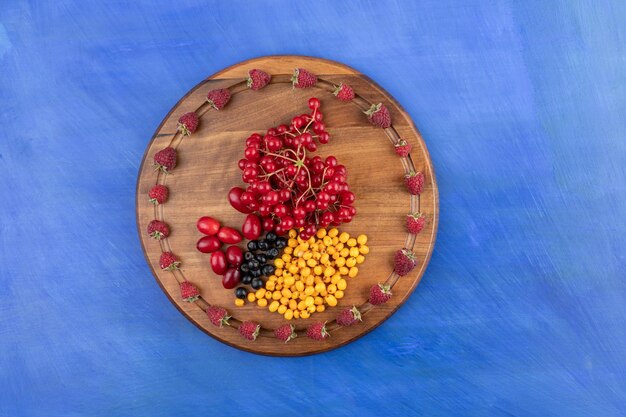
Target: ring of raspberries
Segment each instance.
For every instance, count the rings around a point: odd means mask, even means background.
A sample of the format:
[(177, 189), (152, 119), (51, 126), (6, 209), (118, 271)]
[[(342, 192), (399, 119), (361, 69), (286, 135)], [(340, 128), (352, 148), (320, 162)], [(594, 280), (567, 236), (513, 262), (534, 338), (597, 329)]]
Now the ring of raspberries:
[[(232, 189), (228, 196), (232, 206), (242, 212), (259, 214), (259, 229), (281, 236), (293, 228), (301, 228), (300, 237), (304, 239), (314, 236), (319, 227), (334, 226), (351, 221), (356, 212), (354, 207), (355, 195), (350, 190), (346, 180), (347, 170), (332, 156), (323, 159), (318, 156), (309, 157), (308, 153), (315, 152), (319, 146), (328, 143), (331, 135), (326, 131), (319, 99), (311, 98), (308, 103), (312, 113), (295, 116), (288, 125), (280, 125), (267, 131), (265, 135), (253, 134), (247, 139), (243, 158), (238, 162), (246, 188)], [(394, 273), (387, 281), (370, 287), (369, 306), (376, 306), (386, 303), (392, 296), (390, 280), (394, 275), (405, 276), (417, 266), (417, 256), (408, 248), (402, 248), (394, 255)], [(375, 103), (363, 112), (373, 126), (385, 129), (392, 127), (391, 113), (383, 103)], [(176, 168), (178, 151), (169, 145), (154, 155), (154, 168), (166, 175)], [(178, 118), (178, 131), (184, 138), (196, 132), (201, 122), (196, 112), (187, 112)], [(251, 69), (245, 81), (248, 90), (257, 91), (269, 85), (273, 77), (260, 69)], [(315, 86), (318, 82), (317, 76), (304, 68), (296, 68), (291, 78), (293, 88), (303, 89)], [(425, 179), (422, 171), (411, 171), (404, 176), (405, 189), (413, 196), (419, 196), (424, 189)], [(231, 99), (230, 89), (224, 88), (208, 91), (206, 100), (211, 109), (222, 110)], [(342, 309), (335, 319), (336, 325), (342, 327), (351, 326), (362, 321), (362, 312), (355, 306)], [(223, 307), (208, 305), (205, 311), (210, 322), (217, 327), (231, 326), (229, 313)], [(154, 219), (147, 226), (148, 235), (161, 243), (171, 235), (170, 225), (159, 219)], [(182, 280), (177, 277), (182, 299), (190, 303), (202, 299), (199, 288), (181, 275)], [(420, 233), (428, 219), (420, 212), (408, 212), (406, 220), (407, 232), (414, 235)], [(250, 320), (239, 323), (238, 331), (245, 340), (254, 341), (262, 331), (261, 325)], [(170, 191), (165, 185), (157, 183), (148, 192), (148, 200), (155, 205), (167, 203)], [(313, 322), (303, 335), (313, 340), (325, 340), (330, 334), (326, 322)], [(162, 270), (180, 272), (181, 261), (173, 252), (163, 250), (159, 262)], [(221, 229), (231, 229), (225, 232), (225, 239), (238, 234), (236, 230), (223, 227), (207, 233), (203, 243), (204, 247), (219, 247)], [(286, 323), (271, 332), (276, 339), (286, 343), (298, 336), (294, 325)], [(349, 84), (341, 83), (333, 87), (332, 94), (341, 102), (350, 102), (357, 96)], [(400, 158), (408, 158), (412, 146), (401, 137), (394, 145), (394, 151)], [(242, 239), (232, 237), (234, 244)]]

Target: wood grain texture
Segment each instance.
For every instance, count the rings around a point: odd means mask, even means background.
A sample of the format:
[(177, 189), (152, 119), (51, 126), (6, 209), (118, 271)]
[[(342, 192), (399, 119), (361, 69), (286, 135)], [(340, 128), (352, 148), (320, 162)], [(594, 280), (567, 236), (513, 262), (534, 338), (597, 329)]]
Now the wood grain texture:
[[(297, 356), (321, 352), (344, 345), (375, 328), (405, 302), (419, 282), (429, 261), (435, 241), (438, 216), (438, 194), (433, 168), (424, 142), (409, 117), (393, 98), (365, 76), (341, 64), (316, 58), (293, 56), (272, 56), (247, 61), (221, 71), (196, 86), (171, 110), (155, 133), (145, 153), (137, 185), (137, 222), (146, 257), (159, 284), (181, 312), (205, 332), (229, 345), (252, 352), (280, 356)], [(203, 215), (215, 217), (227, 225), (239, 228), (245, 216), (231, 208), (226, 198), (229, 188), (242, 184), (236, 161), (243, 156), (244, 141), (250, 134), (286, 122), (307, 109), (307, 99), (312, 96), (320, 98), (326, 126), (331, 135), (331, 142), (317, 150), (320, 155), (335, 155), (348, 169), (348, 180), (357, 198), (358, 213), (353, 222), (339, 228), (354, 235), (367, 233), (370, 252), (357, 277), (349, 280), (348, 288), (337, 307), (313, 314), (311, 318), (294, 320), (299, 337), (285, 345), (273, 337), (272, 330), (287, 322), (282, 316), (250, 303), (240, 308), (233, 305), (233, 291), (223, 289), (220, 278), (210, 271), (209, 255), (196, 252), (195, 243), (200, 236), (195, 227), (196, 220)], [(393, 253), (403, 247), (413, 248), (418, 257), (418, 269), (401, 279), (393, 272)], [(152, 166), (153, 154), (168, 146), (176, 147), (178, 155), (178, 164), (171, 174), (156, 173)], [(362, 111), (380, 101), (390, 108), (393, 126), (383, 130), (370, 125)], [(292, 89), (289, 77), (295, 67), (307, 68), (319, 76), (317, 87), (305, 90)], [(248, 90), (242, 80), (251, 68), (259, 68), (273, 75), (272, 83), (258, 92)], [(333, 322), (340, 308), (358, 305), (363, 313), (363, 323), (347, 328), (341, 328)], [(370, 287), (380, 281), (392, 285), (393, 297), (386, 305), (373, 307), (367, 301)], [(196, 111), (201, 117), (200, 127), (190, 138), (176, 132), (178, 116), (189, 111)], [(427, 176), (424, 191), (419, 197), (407, 194), (403, 181), (404, 172), (420, 170)], [(204, 96), (213, 88), (229, 88), (233, 95), (228, 105), (221, 112), (210, 109)], [(209, 321), (204, 311), (209, 304), (226, 307), (232, 316), (230, 327), (216, 328)], [(148, 222), (156, 218), (166, 221), (172, 229), (171, 237), (159, 243), (145, 233)], [(405, 228), (406, 213), (421, 210), (429, 220), (424, 230), (416, 236), (407, 234)], [(327, 321), (331, 336), (322, 343), (305, 338), (306, 327), (314, 321)], [(147, 192), (157, 182), (170, 187), (170, 201), (155, 207), (147, 201)], [(201, 288), (201, 299), (192, 304), (182, 301), (179, 294), (179, 281), (189, 280)], [(172, 251), (182, 259), (182, 271), (160, 271), (158, 260), (162, 251)], [(238, 335), (237, 326), (246, 319), (262, 324), (260, 336), (252, 343)], [(341, 82), (351, 85), (358, 95), (351, 103), (342, 103), (331, 95), (332, 86)], [(398, 158), (392, 146), (401, 136), (415, 147), (409, 158)]]

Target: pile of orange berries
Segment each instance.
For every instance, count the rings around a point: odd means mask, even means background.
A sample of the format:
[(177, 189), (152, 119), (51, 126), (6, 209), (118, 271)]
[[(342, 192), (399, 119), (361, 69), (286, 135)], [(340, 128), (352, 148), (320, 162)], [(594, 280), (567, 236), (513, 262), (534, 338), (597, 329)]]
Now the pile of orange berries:
[[(247, 295), (248, 302), (255, 302), (260, 306), (283, 315), (286, 320), (310, 317), (312, 313), (325, 311), (326, 306), (332, 307), (337, 305), (339, 299), (343, 298), (349, 280), (358, 276), (358, 266), (365, 261), (365, 257), (369, 252), (366, 235), (360, 235), (355, 239), (345, 232), (341, 233), (335, 227), (329, 230), (319, 229), (314, 236), (304, 240), (295, 229), (289, 230), (289, 240), (280, 257), (274, 260), (275, 272), (266, 280), (265, 287)], [(243, 305), (243, 299), (239, 304)]]

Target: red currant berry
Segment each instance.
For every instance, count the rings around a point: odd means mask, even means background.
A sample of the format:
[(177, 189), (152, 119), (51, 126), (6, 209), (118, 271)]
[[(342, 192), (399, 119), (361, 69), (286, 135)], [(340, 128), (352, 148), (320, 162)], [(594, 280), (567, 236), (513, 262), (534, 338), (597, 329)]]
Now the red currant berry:
[(275, 128), (271, 128), (267, 130), (266, 134), (269, 136), (276, 136), (278, 133), (276, 129)]
[(314, 110), (320, 107), (320, 100), (317, 98), (313, 97), (308, 100), (308, 105), (311, 110)]
[(264, 195), (268, 193), (268, 192), (272, 190), (272, 188), (269, 182), (267, 181), (261, 181), (257, 183), (256, 184), (256, 189), (259, 194)]
[(336, 195), (340, 190), (340, 185), (338, 182), (334, 181), (329, 181), (324, 189), (324, 191), (331, 195)]
[(306, 149), (311, 152), (315, 152), (317, 149), (317, 144), (315, 142), (311, 142), (311, 143), (306, 144)]
[(307, 213), (312, 212), (315, 210), (316, 206), (315, 201), (311, 200), (307, 200), (302, 206), (305, 210)]
[(250, 147), (254, 145), (259, 145), (261, 141), (261, 136), (258, 134), (254, 134), (247, 138), (245, 143), (246, 147)]
[(274, 225), (274, 220), (270, 217), (264, 217), (262, 220), (262, 226), (264, 231), (267, 232), (271, 231), (274, 229), (275, 223)]
[(255, 162), (259, 161), (260, 157), (260, 154), (258, 149), (251, 146), (246, 148), (244, 154), (245, 158), (251, 161)]
[(287, 230), (288, 230), (294, 227), (294, 219), (290, 217), (283, 217), (285, 218), (281, 218), (280, 225)]
[(287, 176), (291, 177), (295, 176), (297, 172), (297, 168), (295, 165), (291, 164), (292, 165), (288, 165), (285, 169), (285, 172)]
[(328, 201), (323, 201), (318, 199), (316, 202), (316, 205), (317, 209), (324, 210), (328, 209), (329, 203)]
[(322, 112), (319, 111), (315, 113), (314, 117), (314, 121), (317, 122), (321, 122), (323, 120), (323, 116)]
[(241, 193), (240, 200), (242, 203), (247, 205), (248, 204), (253, 201), (254, 201), (254, 196), (251, 192), (247, 191), (243, 191), (245, 192)]
[(288, 127), (286, 125), (282, 124), (276, 128), (278, 134), (283, 134), (287, 131)]
[(335, 181), (341, 184), (345, 183), (346, 182), (346, 178), (344, 174), (338, 173), (335, 169), (335, 173), (332, 178)]
[(306, 233), (310, 236), (312, 236), (317, 232), (317, 228), (315, 224), (309, 224), (305, 227), (304, 232)]
[(269, 161), (263, 165), (264, 170), (268, 173), (272, 173), (276, 171), (278, 168), (276, 162), (272, 161)]
[(294, 219), (294, 227), (299, 228), (304, 226), (306, 222), (305, 223), (305, 219), (301, 218), (303, 219)]
[(338, 211), (338, 215), (340, 219), (343, 219), (350, 216), (350, 210), (346, 207), (341, 207)]
[(271, 206), (275, 206), (278, 202), (278, 194), (277, 192), (272, 190), (265, 195), (263, 197), (263, 202)]
[(287, 216), (287, 206), (281, 203), (274, 206), (274, 214), (280, 218), (283, 218)]
[(325, 158), (325, 165), (328, 167), (333, 167), (337, 166), (338, 162), (337, 163), (337, 158), (331, 155)]
[(246, 206), (252, 211), (257, 211), (259, 207), (259, 203), (255, 200), (253, 200)]
[(267, 147), (269, 151), (274, 152), (275, 152), (282, 148), (283, 144), (281, 139), (277, 137), (271, 137), (267, 142)]
[(317, 200), (320, 201), (329, 202), (330, 200), (330, 196), (328, 193), (324, 192), (321, 192), (317, 194)]
[(305, 145), (313, 142), (313, 138), (311, 134), (307, 132), (306, 132), (301, 135), (303, 145), (304, 143)]
[(272, 210), (270, 206), (266, 204), (260, 204), (258, 210), (260, 215), (264, 217), (268, 216), (271, 214), (271, 210)]
[(288, 201), (291, 197), (291, 193), (289, 189), (281, 189), (279, 192), (279, 200), (280, 202), (284, 202)]
[(304, 219), (306, 216), (306, 210), (302, 207), (294, 207), (292, 211), (293, 217), (296, 219)]
[(251, 167), (250, 165), (244, 169), (244, 174), (248, 173), (247, 174), (247, 175), (253, 177), (257, 177), (259, 174), (259, 169), (257, 165), (252, 165)]
[(314, 188), (320, 188), (322, 184), (322, 178), (320, 174), (316, 174), (312, 176), (311, 181), (311, 186)]
[(325, 167), (323, 162), (320, 160), (316, 160), (314, 161), (313, 161), (311, 165), (312, 165), (311, 168), (314, 173), (318, 174), (322, 173)]
[(243, 171), (246, 167), (246, 165), (249, 161), (246, 159), (240, 159), (238, 162), (238, 167)]
[(355, 200), (355, 194), (349, 191), (344, 191), (340, 193), (341, 201), (344, 205), (351, 205), (353, 204)]
[(305, 122), (301, 117), (297, 116), (292, 119), (291, 124), (293, 127), (298, 129), (303, 126)]
[(323, 122), (314, 122), (313, 125), (313, 131), (318, 134), (320, 134), (325, 131), (325, 126)]
[(307, 188), (308, 184), (308, 179), (305, 177), (298, 176), (295, 181), (298, 186), (304, 189)]
[(274, 226), (274, 231), (277, 235), (281, 236), (285, 234), (287, 232), (280, 223)]
[(323, 223), (329, 224), (334, 221), (334, 214), (331, 212), (327, 211), (322, 214), (322, 220), (325, 222)]

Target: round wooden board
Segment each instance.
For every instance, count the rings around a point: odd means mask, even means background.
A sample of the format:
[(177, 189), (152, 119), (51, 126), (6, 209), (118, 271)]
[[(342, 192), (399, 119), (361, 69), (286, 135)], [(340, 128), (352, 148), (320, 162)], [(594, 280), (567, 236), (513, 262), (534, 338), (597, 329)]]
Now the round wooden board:
[[(157, 281), (174, 305), (199, 328), (217, 339), (234, 347), (255, 353), (279, 356), (299, 356), (327, 351), (351, 342), (379, 325), (404, 303), (419, 283), (429, 261), (435, 241), (438, 218), (438, 194), (432, 164), (423, 140), (409, 116), (391, 96), (367, 77), (351, 68), (329, 60), (299, 56), (267, 56), (243, 62), (221, 71), (198, 84), (176, 104), (160, 125), (148, 146), (139, 172), (136, 201), (137, 223), (145, 255)], [(273, 329), (287, 322), (282, 316), (249, 302), (243, 307), (235, 307), (233, 290), (225, 290), (209, 265), (209, 255), (197, 252), (195, 245), (200, 236), (195, 226), (198, 218), (207, 215), (219, 219), (222, 223), (239, 229), (245, 216), (232, 208), (227, 201), (227, 193), (232, 186), (243, 185), (237, 162), (243, 155), (245, 139), (251, 134), (288, 121), (294, 116), (308, 111), (307, 100), (314, 96), (320, 98), (324, 121), (331, 136), (330, 144), (319, 146), (316, 155), (334, 155), (347, 167), (349, 184), (356, 197), (357, 214), (352, 222), (338, 227), (352, 235), (367, 234), (370, 251), (356, 278), (349, 279), (345, 295), (336, 307), (312, 314), (311, 318), (292, 320), (298, 332), (298, 337), (286, 344), (273, 337)], [(418, 265), (408, 276), (398, 277), (393, 271), (393, 254), (402, 247), (412, 248), (418, 256)], [(176, 147), (179, 165), (168, 175), (153, 170), (153, 154), (168, 146)], [(385, 103), (391, 112), (392, 128), (382, 129), (372, 126), (363, 113), (371, 103)], [(370, 287), (380, 281), (392, 284), (393, 297), (384, 306), (372, 306), (367, 302)], [(302, 67), (318, 75), (317, 86), (307, 89), (293, 89), (289, 80), (295, 67)], [(187, 111), (196, 111), (200, 117), (200, 127), (191, 137), (184, 137), (177, 133), (177, 118)], [(247, 89), (244, 80), (251, 68), (258, 68), (272, 74), (272, 83), (257, 92)], [(233, 97), (222, 111), (213, 110), (206, 104), (206, 93), (213, 88), (230, 88)], [(359, 306), (364, 320), (350, 327), (341, 328), (333, 321), (340, 310), (351, 305)], [(424, 172), (426, 180), (421, 196), (411, 196), (405, 189), (403, 175), (413, 169)], [(209, 322), (204, 310), (210, 305), (224, 306), (232, 316), (231, 325), (218, 329)], [(165, 220), (171, 227), (171, 237), (161, 241), (152, 240), (146, 233), (147, 224), (155, 218)], [(426, 226), (417, 236), (407, 234), (405, 227), (406, 215), (411, 211), (422, 211), (428, 218)], [(314, 321), (328, 321), (330, 337), (323, 341), (314, 341), (305, 336), (305, 328)], [(155, 183), (166, 184), (170, 190), (169, 201), (156, 207), (148, 201), (147, 193)], [(238, 325), (245, 320), (254, 320), (263, 326), (257, 341), (244, 340), (238, 333)], [(179, 283), (186, 278), (201, 289), (201, 298), (191, 304), (180, 299)], [(160, 270), (159, 259), (162, 251), (172, 251), (182, 260), (181, 271), (168, 272)], [(350, 103), (338, 101), (331, 93), (333, 86), (342, 82), (351, 85), (358, 96)], [(413, 145), (413, 151), (407, 159), (395, 155), (393, 145), (401, 137)]]

